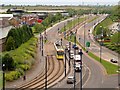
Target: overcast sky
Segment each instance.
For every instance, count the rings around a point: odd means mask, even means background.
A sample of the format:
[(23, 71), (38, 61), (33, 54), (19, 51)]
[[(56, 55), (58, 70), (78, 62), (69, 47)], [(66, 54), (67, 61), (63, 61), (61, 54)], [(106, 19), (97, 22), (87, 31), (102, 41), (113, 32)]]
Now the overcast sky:
[(19, 5), (82, 5), (80, 4), (89, 5), (97, 5), (97, 3), (100, 5), (106, 5), (104, 4), (109, 5), (107, 4), (113, 5), (118, 4), (118, 1), (120, 1), (120, 0), (4, 0), (0, 0), (0, 2), (3, 2), (0, 4), (12, 4), (16, 5), (14, 4)]

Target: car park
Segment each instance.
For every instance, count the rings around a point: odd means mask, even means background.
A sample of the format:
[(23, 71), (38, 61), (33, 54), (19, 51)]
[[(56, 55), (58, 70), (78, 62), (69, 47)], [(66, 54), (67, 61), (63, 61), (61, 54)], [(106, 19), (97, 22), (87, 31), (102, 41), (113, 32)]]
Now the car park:
[(69, 76), (67, 79), (67, 84), (73, 84), (74, 82), (74, 76)]
[(119, 60), (113, 58), (109, 60), (113, 63), (117, 63), (118, 61)]

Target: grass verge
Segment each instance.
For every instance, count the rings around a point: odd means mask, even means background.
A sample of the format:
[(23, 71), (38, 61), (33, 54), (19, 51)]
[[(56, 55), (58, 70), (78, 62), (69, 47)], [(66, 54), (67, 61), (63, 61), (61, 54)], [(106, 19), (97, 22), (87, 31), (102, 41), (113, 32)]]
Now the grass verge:
[(3, 52), (2, 55), (3, 56), (7, 53), (8, 54), (12, 57), (16, 65), (16, 68), (14, 70), (10, 71), (6, 71), (5, 76), (6, 80), (8, 81), (12, 81), (17, 79), (21, 76), (24, 75), (24, 72), (31, 68), (31, 67), (34, 63), (36, 54), (37, 46), (37, 42), (38, 42), (37, 38), (33, 37), (30, 39), (30, 40), (23, 44), (18, 48), (14, 50), (12, 50), (8, 52)]

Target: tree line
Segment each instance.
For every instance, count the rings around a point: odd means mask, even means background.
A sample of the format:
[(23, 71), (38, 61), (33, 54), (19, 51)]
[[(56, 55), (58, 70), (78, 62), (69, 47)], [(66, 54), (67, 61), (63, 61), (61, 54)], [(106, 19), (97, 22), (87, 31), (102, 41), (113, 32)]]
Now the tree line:
[(38, 24), (37, 22), (34, 27), (35, 29), (35, 31), (33, 32), (39, 33), (43, 31), (50, 26), (51, 26), (56, 22), (62, 19), (63, 17), (61, 13), (56, 13), (56, 15), (51, 14), (47, 15), (49, 16), (45, 18), (42, 22), (43, 23)]
[(28, 41), (33, 35), (32, 29), (28, 26), (26, 25), (21, 26), (23, 27), (13, 28), (9, 31), (7, 36), (6, 39), (5, 46), (5, 50), (8, 51), (13, 50), (17, 48), (22, 44)]

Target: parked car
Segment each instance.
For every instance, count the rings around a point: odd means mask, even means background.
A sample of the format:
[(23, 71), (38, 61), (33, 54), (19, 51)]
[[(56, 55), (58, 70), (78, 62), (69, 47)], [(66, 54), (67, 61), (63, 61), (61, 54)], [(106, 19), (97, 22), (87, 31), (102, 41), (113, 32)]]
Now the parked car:
[(110, 62), (116, 63), (119, 61), (113, 58), (109, 60), (112, 61)]
[(74, 82), (74, 76), (69, 76), (67, 79), (67, 84), (73, 84)]

